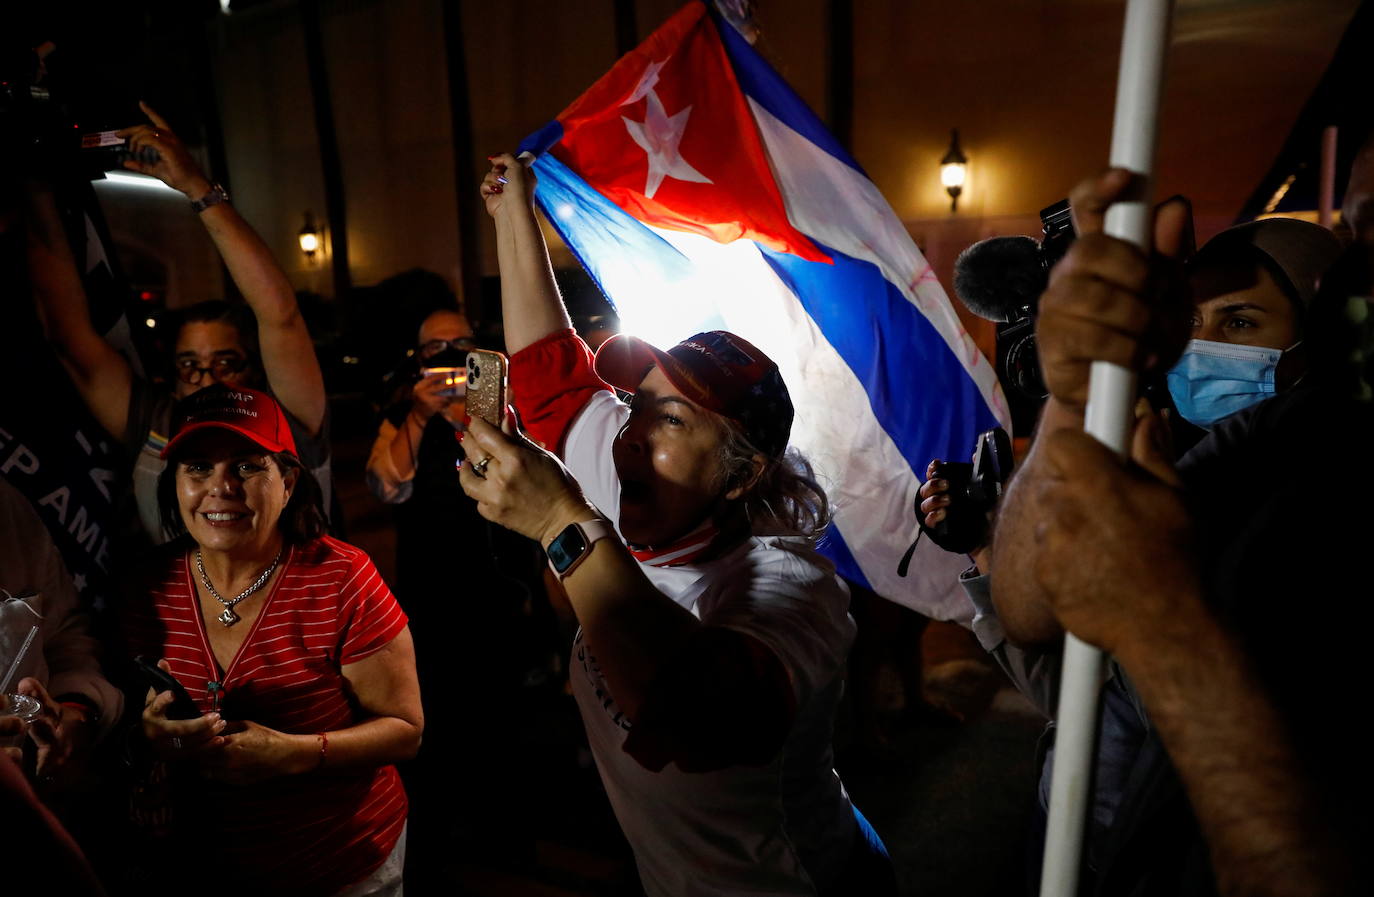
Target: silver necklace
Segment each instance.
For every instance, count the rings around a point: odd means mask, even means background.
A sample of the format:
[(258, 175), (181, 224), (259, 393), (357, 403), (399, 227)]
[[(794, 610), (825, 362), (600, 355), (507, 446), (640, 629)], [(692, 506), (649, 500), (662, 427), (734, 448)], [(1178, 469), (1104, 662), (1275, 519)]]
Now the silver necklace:
[(200, 549), (196, 553), (196, 563), (202, 583), (211, 596), (224, 606), (224, 610), (215, 618), (227, 628), (237, 623), (242, 618), (232, 609), (239, 603), (260, 589), (269, 579), (277, 567), (281, 557), (281, 550), (279, 549), (273, 561), (255, 582), (231, 600), (223, 598), (217, 591), (210, 581), (204, 567)]

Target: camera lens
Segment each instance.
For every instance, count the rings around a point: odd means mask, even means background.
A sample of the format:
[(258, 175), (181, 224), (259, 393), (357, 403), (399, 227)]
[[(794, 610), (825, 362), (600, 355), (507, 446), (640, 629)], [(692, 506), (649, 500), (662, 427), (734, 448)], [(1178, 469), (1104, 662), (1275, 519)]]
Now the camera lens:
[(473, 365), (470, 370), (470, 379), (475, 380), (480, 377), (481, 373), (479, 365)]

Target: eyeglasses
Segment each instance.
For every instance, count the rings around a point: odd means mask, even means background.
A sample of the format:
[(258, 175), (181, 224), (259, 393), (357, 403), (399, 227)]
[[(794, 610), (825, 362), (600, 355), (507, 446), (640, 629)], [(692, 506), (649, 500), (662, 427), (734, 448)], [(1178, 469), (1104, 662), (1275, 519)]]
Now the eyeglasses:
[(214, 381), (221, 381), (242, 373), (248, 366), (249, 362), (243, 356), (232, 356), (215, 357), (207, 368), (200, 366), (197, 359), (191, 358), (178, 359), (175, 364), (176, 375), (180, 381), (189, 384), (198, 384), (208, 372)]
[(466, 336), (450, 340), (440, 339), (427, 341), (419, 346), (418, 355), (421, 359), (426, 359), (438, 354), (448, 348), (452, 348), (456, 350), (465, 351), (476, 347), (476, 341)]

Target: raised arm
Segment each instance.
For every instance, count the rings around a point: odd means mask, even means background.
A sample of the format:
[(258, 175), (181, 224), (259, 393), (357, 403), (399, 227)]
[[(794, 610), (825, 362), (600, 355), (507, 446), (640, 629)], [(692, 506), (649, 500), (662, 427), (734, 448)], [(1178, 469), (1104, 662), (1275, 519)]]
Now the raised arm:
[(384, 503), (397, 504), (407, 501), (412, 493), (420, 444), (429, 420), (436, 414), (452, 408), (451, 415), (458, 415), (465, 408), (465, 399), (457, 399), (445, 394), (448, 386), (445, 374), (434, 374), (417, 381), (411, 389), (411, 408), (399, 424), (394, 425), (388, 420), (383, 420), (369, 456), (367, 467), (367, 482), (374, 495)]
[[(202, 210), (198, 215), (257, 320), (263, 369), (271, 388), (284, 407), (315, 435), (323, 425), (326, 397), (321, 369), (292, 287), (264, 242), (229, 202), (220, 202)], [(206, 198), (214, 188), (166, 121), (144, 103), (139, 104), (153, 124), (135, 126), (118, 132), (127, 139), (131, 151), (154, 149), (159, 158), (153, 163), (131, 160), (124, 164), (128, 169), (157, 177), (195, 202)]]
[(481, 184), (480, 190), (488, 212), (495, 221), (505, 337), (507, 352), (512, 355), (548, 335), (572, 326), (554, 279), (545, 242), (534, 209), (535, 175), (526, 164), (531, 160), (504, 153), (490, 158), (492, 168)]
[(132, 371), (127, 360), (105, 341), (92, 324), (86, 295), (51, 190), (45, 185), (30, 181), (26, 187), (26, 248), (31, 285), (38, 313), (49, 341), (85, 403), (100, 425), (117, 441), (124, 441), (133, 382)]

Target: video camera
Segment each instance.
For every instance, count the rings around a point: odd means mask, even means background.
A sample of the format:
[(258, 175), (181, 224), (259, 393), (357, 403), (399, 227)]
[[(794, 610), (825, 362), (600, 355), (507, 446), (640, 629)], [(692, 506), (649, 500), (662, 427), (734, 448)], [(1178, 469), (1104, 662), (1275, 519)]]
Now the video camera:
[[(949, 484), (950, 503), (946, 509), (946, 517), (933, 528), (927, 526), (921, 508), (922, 499), (918, 494), (913, 503), (919, 529), (945, 551), (968, 554), (988, 542), (989, 515), (1000, 498), (1013, 470), (1014, 464), (1011, 440), (1004, 428), (994, 428), (980, 435), (970, 463), (941, 461), (937, 465), (933, 476), (945, 479)], [(898, 575), (905, 576), (916, 547), (914, 542), (899, 564)]]
[(1050, 269), (1062, 258), (1075, 238), (1068, 199), (1041, 210), (1042, 240), (1024, 236), (994, 237), (972, 245), (961, 254), (955, 264), (954, 284), (956, 295), (972, 313), (997, 323), (995, 368), (1007, 394), (1015, 432), (1029, 433), (1048, 392), (1041, 376), (1034, 333), (1040, 295), (1047, 286)]
[[(1025, 397), (1040, 402), (1049, 395), (1041, 375), (1035, 337), (1035, 321), (1038, 311), (1039, 293), (1043, 291), (1043, 286), (1027, 302), (1014, 306), (1005, 322), (999, 325), (996, 336), (998, 374), (1002, 381)], [(1064, 255), (1075, 238), (1068, 199), (1063, 200), (1040, 211), (1043, 236), (1037, 247), (1036, 256), (1043, 283), (1047, 285), (1049, 272)]]

